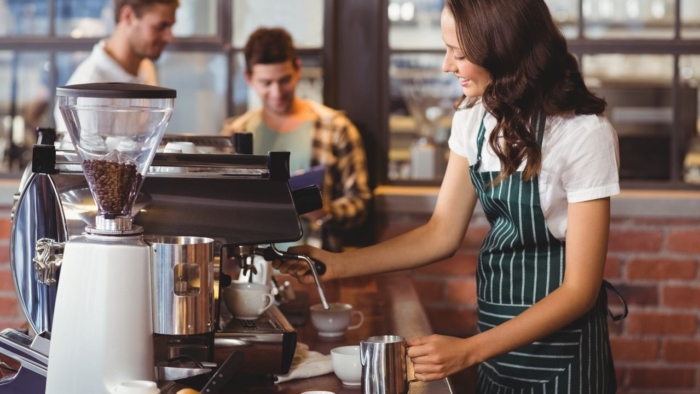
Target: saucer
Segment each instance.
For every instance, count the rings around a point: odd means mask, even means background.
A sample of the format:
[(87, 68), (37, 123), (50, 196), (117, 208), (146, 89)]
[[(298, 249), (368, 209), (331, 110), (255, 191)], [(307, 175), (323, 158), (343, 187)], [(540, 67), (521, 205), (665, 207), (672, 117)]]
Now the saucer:
[(342, 383), (344, 386), (353, 387), (357, 387), (361, 385), (361, 382), (348, 382), (342, 381)]
[(335, 338), (340, 337), (344, 335), (344, 331), (338, 332), (323, 332), (319, 331), (318, 334), (320, 337), (331, 338)]

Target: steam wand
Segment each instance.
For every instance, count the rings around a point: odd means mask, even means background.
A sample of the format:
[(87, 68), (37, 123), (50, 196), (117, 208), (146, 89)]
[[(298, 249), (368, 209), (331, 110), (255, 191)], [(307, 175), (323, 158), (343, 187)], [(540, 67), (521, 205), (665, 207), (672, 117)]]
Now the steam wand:
[(326, 270), (326, 265), (319, 260), (313, 259), (309, 256), (287, 252), (283, 252), (279, 250), (273, 245), (271, 244), (268, 248), (262, 249), (263, 255), (264, 258), (269, 261), (281, 258), (289, 260), (289, 259), (304, 260), (309, 265), (311, 273), (316, 284), (323, 308), (329, 311), (330, 307), (326, 299), (320, 282), (319, 275), (323, 275)]

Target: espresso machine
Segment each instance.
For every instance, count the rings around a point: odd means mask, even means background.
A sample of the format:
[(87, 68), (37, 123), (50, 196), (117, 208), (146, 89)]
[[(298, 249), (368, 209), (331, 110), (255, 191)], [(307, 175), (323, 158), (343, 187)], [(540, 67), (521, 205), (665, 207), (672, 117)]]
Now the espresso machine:
[[(325, 266), (306, 257), (278, 251), (273, 244), (298, 240), (303, 235), (298, 215), (320, 208), (320, 193), (315, 186), (292, 191), (289, 186), (289, 152), (271, 152), (265, 156), (236, 153), (246, 142), (237, 137), (166, 136), (170, 141), (193, 139), (216, 149), (210, 154), (156, 153), (170, 113), (175, 91), (123, 84), (64, 87), (58, 101), (77, 148), (73, 151), (57, 150), (52, 143), (35, 145), (32, 166), (26, 170), (14, 205), (10, 247), (12, 270), (19, 301), (31, 328), (29, 335), (10, 329), (0, 332), (0, 352), (22, 364), (15, 375), (0, 379), (0, 393), (75, 392), (109, 392), (118, 381), (138, 379), (165, 382), (212, 372), (237, 353), (242, 353), (244, 362), (238, 373), (265, 375), (288, 373), (296, 345), (296, 333), (276, 306), (267, 310), (258, 320), (245, 322), (232, 317), (220, 303), (220, 290), (230, 282), (229, 274), (222, 271), (221, 261), (233, 258), (244, 273), (254, 269), (251, 256), (305, 259), (317, 281)], [(93, 161), (114, 162), (120, 182), (109, 194), (109, 177)], [(91, 374), (91, 387), (83, 389), (87, 374)]]

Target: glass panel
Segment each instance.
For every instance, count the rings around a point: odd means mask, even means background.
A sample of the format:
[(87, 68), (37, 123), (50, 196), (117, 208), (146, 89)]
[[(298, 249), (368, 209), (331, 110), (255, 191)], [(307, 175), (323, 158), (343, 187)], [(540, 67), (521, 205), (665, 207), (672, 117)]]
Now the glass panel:
[(696, 0), (681, 0), (681, 35), (684, 38), (700, 38), (700, 1)]
[(114, 27), (114, 13), (112, 0), (55, 0), (56, 14), (56, 34), (60, 36), (69, 36), (73, 38), (92, 37), (103, 37), (109, 35)]
[(212, 135), (220, 133), (226, 114), (226, 92), (228, 67), (225, 55), (208, 53), (169, 52), (165, 51), (157, 64), (160, 84), (166, 87), (176, 89), (178, 93), (171, 121), (166, 130), (166, 134), (179, 134), (186, 133)]
[[(305, 56), (301, 57), (302, 67), (301, 71), (302, 75), (296, 90), (296, 97), (309, 99), (323, 104), (323, 76), (322, 61), (320, 56)], [(253, 109), (263, 107), (259, 97), (248, 85), (245, 79), (244, 73), (245, 69), (245, 62), (243, 54), (239, 52), (235, 56), (234, 60), (235, 62), (233, 99), (234, 111), (234, 115), (238, 116), (243, 114), (249, 109)]]
[(48, 4), (48, 0), (0, 0), (0, 37), (7, 36), (49, 35)]
[(273, 27), (282, 27), (289, 31), (297, 48), (319, 48), (323, 46), (323, 26), (324, 0), (233, 0), (233, 42), (235, 48), (243, 48), (250, 34), (260, 26)]
[(390, 113), (389, 179), (419, 179), (423, 180), (442, 179), (449, 150), (447, 146), (455, 102), (462, 94), (462, 89), (453, 74), (441, 72), (443, 56), (432, 54), (412, 54), (408, 55), (392, 55), (390, 62)]
[(50, 56), (45, 52), (22, 52), (0, 51), (0, 108), (0, 161), (3, 171), (18, 171), (24, 168), (30, 159), (31, 149), (36, 140), (35, 128), (39, 126), (44, 126), (51, 123), (52, 112), (49, 108), (51, 97), (49, 89)]
[[(620, 156), (620, 180), (670, 180), (670, 134), (673, 123), (672, 91), (673, 77), (673, 57), (669, 55), (631, 55), (611, 54), (609, 55), (587, 55), (583, 57), (583, 70), (587, 85), (592, 91), (605, 98), (608, 104), (606, 114), (618, 133)], [(693, 113), (697, 104), (693, 103)], [(694, 129), (694, 125), (689, 126)]]
[(683, 131), (684, 141), (683, 149), (680, 156), (684, 160), (683, 165), (684, 170), (683, 175), (685, 182), (696, 184), (700, 184), (700, 135), (698, 128), (700, 121), (698, 114), (700, 113), (699, 106), (700, 100), (698, 96), (698, 88), (700, 84), (700, 56), (696, 55), (688, 55), (679, 57), (679, 63), (682, 95), (680, 112), (681, 126)]
[(583, 0), (584, 33), (587, 38), (596, 39), (605, 39), (609, 38), (620, 39), (629, 39), (633, 38), (654, 39), (672, 38), (674, 34), (674, 14), (675, 0)]
[(444, 49), (444, 45), (441, 37), (440, 24), (440, 17), (442, 9), (444, 5), (444, 0), (414, 0), (410, 1), (402, 0), (390, 0), (388, 7), (388, 17), (390, 22), (389, 33), (389, 46), (393, 49)]
[(180, 5), (176, 13), (176, 22), (173, 28), (173, 34), (180, 37), (199, 36), (212, 36), (217, 34), (217, 0), (180, 0)]
[(549, 8), (553, 18), (564, 34), (565, 38), (576, 38), (578, 35), (578, 6), (579, 0), (545, 0), (545, 1)]

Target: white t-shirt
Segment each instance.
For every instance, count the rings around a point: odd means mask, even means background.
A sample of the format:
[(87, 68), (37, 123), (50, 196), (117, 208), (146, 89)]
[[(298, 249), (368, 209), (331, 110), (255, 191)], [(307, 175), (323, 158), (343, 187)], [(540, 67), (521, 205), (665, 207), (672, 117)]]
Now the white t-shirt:
[[(157, 80), (155, 67), (152, 61), (148, 59), (144, 59), (139, 66), (138, 76), (135, 76), (124, 70), (119, 63), (110, 56), (105, 50), (105, 46), (106, 40), (103, 39), (93, 47), (91, 54), (81, 63), (66, 83), (66, 85), (115, 82), (157, 85)], [(57, 131), (67, 131), (65, 123), (56, 103), (54, 111), (54, 118)]]
[[(617, 135), (614, 129), (605, 116), (592, 115), (561, 115), (547, 117), (542, 146), (542, 167), (539, 177), (539, 191), (541, 204), (547, 225), (551, 233), (561, 241), (566, 238), (568, 204), (612, 196), (619, 193), (619, 157)], [(469, 109), (458, 109), (454, 115), (449, 146), (452, 151), (468, 159), (471, 166), (477, 162), (477, 138), (481, 122), (485, 109), (481, 102)], [(485, 134), (480, 171), (501, 171), (501, 163), (489, 145), (489, 136), (496, 125), (496, 118), (487, 113), (484, 120)], [(525, 165), (524, 161), (518, 170), (523, 171)]]

